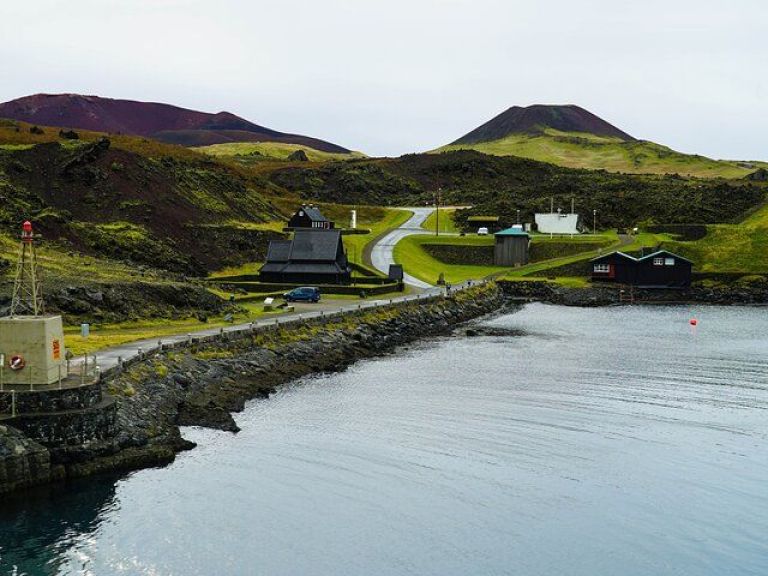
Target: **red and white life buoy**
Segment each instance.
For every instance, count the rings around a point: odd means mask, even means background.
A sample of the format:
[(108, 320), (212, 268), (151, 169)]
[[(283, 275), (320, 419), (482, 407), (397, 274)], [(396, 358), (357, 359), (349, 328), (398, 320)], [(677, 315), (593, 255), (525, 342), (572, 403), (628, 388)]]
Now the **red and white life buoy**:
[(16, 371), (20, 370), (25, 367), (25, 362), (24, 358), (20, 355), (15, 355), (10, 358), (9, 365), (10, 369)]

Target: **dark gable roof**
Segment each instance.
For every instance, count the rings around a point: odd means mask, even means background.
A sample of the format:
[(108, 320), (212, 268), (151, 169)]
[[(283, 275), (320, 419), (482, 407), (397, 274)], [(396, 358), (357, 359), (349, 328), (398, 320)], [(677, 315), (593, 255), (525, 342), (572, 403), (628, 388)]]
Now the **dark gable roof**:
[(288, 261), (291, 248), (291, 241), (287, 240), (272, 240), (269, 244), (266, 260), (267, 263), (278, 263), (276, 262), (284, 263)]
[(655, 257), (667, 256), (682, 260), (692, 264), (694, 263), (690, 260), (667, 250), (660, 250), (641, 257), (636, 258), (622, 252), (618, 251), (611, 252), (597, 257), (590, 260), (592, 262), (598, 261), (609, 257), (618, 256), (634, 262), (642, 262)]
[(306, 215), (311, 221), (316, 222), (324, 222), (329, 221), (322, 214), (318, 208), (313, 206), (304, 206), (299, 210), (303, 210)]
[(642, 257), (641, 257), (636, 260), (640, 262), (656, 257), (670, 257), (688, 262), (689, 263), (694, 264), (691, 260), (666, 250), (660, 250)]
[(631, 261), (637, 261), (637, 259), (631, 256), (620, 251), (614, 251), (597, 257), (590, 260), (592, 262), (598, 261), (607, 258), (616, 256), (624, 258)]
[(341, 238), (340, 230), (316, 229), (297, 229), (294, 234), (288, 259), (292, 261), (335, 261), (338, 251)]

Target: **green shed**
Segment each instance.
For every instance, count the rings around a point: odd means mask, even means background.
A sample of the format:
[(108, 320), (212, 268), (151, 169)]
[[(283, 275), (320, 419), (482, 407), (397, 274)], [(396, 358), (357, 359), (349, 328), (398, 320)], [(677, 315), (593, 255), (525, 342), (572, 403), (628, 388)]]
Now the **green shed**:
[(520, 226), (514, 226), (512, 227), (495, 233), (494, 264), (498, 266), (521, 266), (528, 263), (529, 251), (529, 234)]

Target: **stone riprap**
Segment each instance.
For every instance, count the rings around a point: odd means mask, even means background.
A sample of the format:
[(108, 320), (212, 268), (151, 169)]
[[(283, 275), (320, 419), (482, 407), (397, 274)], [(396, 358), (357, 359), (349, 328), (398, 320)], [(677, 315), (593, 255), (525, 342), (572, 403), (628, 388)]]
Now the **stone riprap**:
[[(205, 426), (234, 432), (238, 429), (230, 413), (242, 410), (247, 399), (267, 397), (280, 385), (309, 373), (340, 370), (359, 359), (375, 356), (417, 339), (449, 332), (458, 324), (498, 310), (504, 305), (504, 295), (494, 282), (455, 292), (449, 296), (393, 303), (389, 305), (236, 332), (224, 333), (217, 338), (181, 343), (133, 361), (121, 370), (109, 370), (104, 381), (110, 396), (116, 398), (114, 421), (110, 421), (109, 409), (89, 421), (81, 410), (79, 423), (66, 430), (66, 418), (59, 430), (76, 438), (90, 434), (88, 441), (71, 443), (60, 436), (47, 447), (31, 440), (10, 425), (0, 429), (0, 493), (64, 477), (82, 476), (104, 471), (125, 470), (163, 464), (173, 460), (177, 452), (195, 446), (182, 438), (178, 427), (188, 425)], [(100, 431), (111, 427), (114, 434), (106, 438)]]

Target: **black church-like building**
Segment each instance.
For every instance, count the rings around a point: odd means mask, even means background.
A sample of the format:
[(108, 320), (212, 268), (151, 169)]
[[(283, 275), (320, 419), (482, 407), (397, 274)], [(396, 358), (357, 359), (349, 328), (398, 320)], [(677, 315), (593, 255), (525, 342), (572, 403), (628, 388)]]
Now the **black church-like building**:
[(351, 280), (351, 270), (344, 250), (340, 230), (319, 228), (297, 228), (292, 240), (274, 240), (269, 243), (266, 262), (261, 268), (259, 276), (261, 282), (296, 284), (349, 284)]

